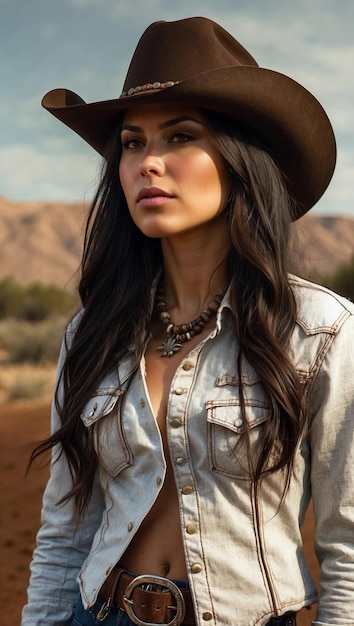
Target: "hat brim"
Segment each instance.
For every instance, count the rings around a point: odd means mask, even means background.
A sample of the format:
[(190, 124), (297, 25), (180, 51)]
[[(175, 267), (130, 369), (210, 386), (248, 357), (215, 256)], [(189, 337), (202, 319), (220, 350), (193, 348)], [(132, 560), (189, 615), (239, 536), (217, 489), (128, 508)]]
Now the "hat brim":
[(65, 89), (55, 89), (46, 94), (42, 101), (42, 106), (79, 135), (99, 153), (104, 156), (107, 142), (118, 115), (126, 109), (141, 105), (178, 101), (184, 104), (223, 113), (248, 126), (256, 132), (274, 156), (286, 178), (290, 193), (297, 203), (297, 218), (310, 209), (322, 196), (332, 177), (336, 160), (336, 145), (332, 127), (323, 108), (314, 96), (297, 82), (280, 73), (262, 68), (249, 66), (233, 66), (208, 71), (163, 89), (158, 89), (110, 100), (86, 104), (77, 94)]

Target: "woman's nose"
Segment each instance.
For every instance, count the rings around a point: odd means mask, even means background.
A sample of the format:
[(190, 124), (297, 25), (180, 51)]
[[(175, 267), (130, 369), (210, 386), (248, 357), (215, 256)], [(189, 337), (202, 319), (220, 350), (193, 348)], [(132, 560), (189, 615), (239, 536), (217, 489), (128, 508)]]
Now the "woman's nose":
[(156, 154), (152, 154), (151, 152), (145, 154), (141, 162), (140, 167), (140, 172), (142, 176), (146, 176), (153, 175), (161, 176), (164, 171), (164, 163), (162, 157)]

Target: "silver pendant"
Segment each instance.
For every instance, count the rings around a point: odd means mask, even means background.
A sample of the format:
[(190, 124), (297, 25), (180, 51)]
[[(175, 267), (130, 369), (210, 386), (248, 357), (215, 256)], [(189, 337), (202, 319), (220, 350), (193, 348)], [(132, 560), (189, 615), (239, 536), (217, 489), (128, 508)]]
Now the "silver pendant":
[(170, 357), (172, 356), (182, 348), (183, 344), (173, 335), (167, 337), (157, 349), (160, 351), (162, 357)]

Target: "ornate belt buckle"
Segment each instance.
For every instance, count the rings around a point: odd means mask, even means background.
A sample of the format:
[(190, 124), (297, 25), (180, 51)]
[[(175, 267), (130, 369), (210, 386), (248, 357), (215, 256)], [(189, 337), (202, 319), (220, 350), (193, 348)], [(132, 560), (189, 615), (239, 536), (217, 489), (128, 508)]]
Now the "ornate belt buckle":
[(143, 584), (155, 584), (160, 585), (170, 590), (174, 597), (176, 602), (176, 607), (168, 607), (176, 611), (176, 614), (170, 622), (161, 624), (158, 626), (179, 626), (182, 624), (185, 614), (186, 609), (183, 595), (181, 589), (172, 581), (163, 577), (152, 575), (141, 575), (134, 578), (127, 586), (123, 599), (125, 609), (130, 619), (138, 626), (156, 626), (156, 622), (146, 622), (138, 618), (134, 611), (134, 601), (131, 597), (135, 588)]

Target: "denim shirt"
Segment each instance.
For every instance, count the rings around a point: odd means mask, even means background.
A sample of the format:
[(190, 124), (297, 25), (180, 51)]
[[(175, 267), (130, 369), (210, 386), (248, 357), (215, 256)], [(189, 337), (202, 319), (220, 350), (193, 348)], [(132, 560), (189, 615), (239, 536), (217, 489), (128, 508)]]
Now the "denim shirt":
[[(274, 474), (263, 480), (256, 494), (249, 479), (246, 448), (237, 446), (244, 427), (240, 407), (236, 363), (237, 345), (227, 294), (219, 308), (215, 329), (195, 348), (190, 351), (177, 368), (170, 389), (166, 422), (169, 449), (177, 488), (186, 563), (198, 626), (262, 626), (273, 616), (310, 605), (317, 600), (317, 592), (304, 558), (300, 530), (309, 501), (312, 496), (316, 522), (316, 551), (321, 567), (321, 591), (316, 626), (354, 624), (354, 382), (353, 363), (354, 341), (354, 305), (320, 286), (292, 277), (291, 282), (298, 304), (298, 317), (291, 343), (292, 357), (304, 385), (310, 429), (298, 444), (291, 481), (284, 501), (279, 508), (283, 485), (282, 475)], [(82, 523), (75, 529), (72, 501), (57, 507), (57, 502), (71, 488), (71, 476), (64, 456), (54, 451), (50, 478), (44, 494), (41, 525), (32, 562), (28, 601), (23, 611), (22, 626), (68, 625), (79, 587), (85, 608), (94, 604), (102, 584), (124, 552), (159, 495), (166, 472), (161, 436), (153, 414), (145, 382), (143, 359), (129, 389), (123, 398), (119, 385), (131, 368), (134, 357), (132, 353), (122, 360), (114, 371), (102, 381), (81, 414), (84, 426), (101, 425), (96, 429), (101, 459), (90, 503)], [(246, 417), (250, 431), (250, 455), (256, 454), (261, 444), (262, 426), (270, 417), (269, 401), (254, 370), (245, 362), (242, 373), (246, 405)], [(60, 419), (53, 407), (51, 428), (58, 429)], [(75, 332), (75, 322), (67, 328), (68, 337)], [(63, 347), (58, 372), (64, 358)]]

